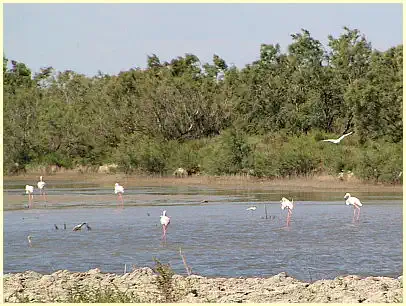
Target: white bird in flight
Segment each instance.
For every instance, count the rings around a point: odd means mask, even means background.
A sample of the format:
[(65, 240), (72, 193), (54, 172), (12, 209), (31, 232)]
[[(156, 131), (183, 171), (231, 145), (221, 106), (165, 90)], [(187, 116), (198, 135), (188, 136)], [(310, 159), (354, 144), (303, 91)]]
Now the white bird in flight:
[(168, 216), (166, 216), (166, 211), (165, 209), (162, 213), (162, 215), (160, 217), (160, 223), (162, 224), (163, 232), (162, 238), (165, 242), (166, 241), (166, 237), (167, 227), (169, 226), (171, 218)]
[(46, 184), (43, 180), (43, 176), (40, 176), (40, 181), (38, 181), (37, 186), (39, 189), (40, 190), (40, 194), (42, 194), (45, 201), (46, 199), (45, 192), (44, 188)]
[(292, 201), (289, 201), (287, 198), (283, 197), (281, 201), (281, 209), (283, 210), (288, 209), (287, 222), (287, 227), (289, 226), (292, 213), (292, 211), (294, 207), (293, 202), (293, 198)]
[[(360, 213), (360, 208), (362, 205), (362, 204), (359, 199), (350, 195), (350, 193), (346, 193), (344, 197), (346, 205), (352, 205), (354, 206), (353, 223), (355, 220), (359, 221)], [(356, 219), (355, 215), (356, 217), (356, 212), (358, 212), (357, 217)]]
[(122, 195), (124, 192), (124, 187), (120, 185), (117, 183), (115, 183), (115, 191), (114, 189), (115, 194), (118, 194), (118, 200), (121, 201), (121, 207), (123, 207), (123, 199)]
[(32, 205), (33, 197), (34, 187), (30, 185), (26, 185), (25, 187), (25, 191), (28, 196), (29, 201), (28, 205), (29, 209)]
[(337, 144), (341, 142), (340, 141), (346, 137), (347, 136), (351, 135), (354, 132), (350, 132), (350, 133), (345, 134), (340, 137), (337, 139), (329, 139), (323, 140), (321, 141), (329, 142)]

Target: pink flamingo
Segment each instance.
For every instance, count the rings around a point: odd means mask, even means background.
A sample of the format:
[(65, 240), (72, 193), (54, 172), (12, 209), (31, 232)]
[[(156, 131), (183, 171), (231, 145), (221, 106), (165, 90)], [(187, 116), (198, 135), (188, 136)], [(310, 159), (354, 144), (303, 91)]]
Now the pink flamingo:
[(44, 201), (46, 201), (46, 196), (44, 188), (46, 184), (43, 180), (43, 178), (44, 177), (40, 176), (40, 181), (38, 181), (37, 185), (40, 191), (40, 194), (44, 195), (43, 196)]
[(358, 198), (354, 197), (351, 196), (350, 193), (346, 193), (344, 197), (345, 200), (346, 198), (346, 205), (353, 205), (354, 207), (353, 222), (355, 221), (356, 211), (358, 212), (356, 220), (359, 221), (360, 213), (360, 208), (362, 205), (362, 204)]
[(120, 185), (117, 183), (115, 183), (115, 194), (118, 194), (118, 200), (121, 201), (121, 205), (123, 208), (123, 199), (122, 195), (124, 192), (124, 187)]
[(165, 209), (162, 213), (162, 215), (160, 217), (160, 224), (161, 222), (163, 229), (163, 233), (162, 238), (166, 243), (166, 237), (167, 227), (168, 227), (170, 223), (170, 219), (172, 219), (168, 216), (166, 216), (166, 211)]
[(287, 220), (287, 227), (289, 227), (291, 218), (292, 212), (294, 206), (293, 203), (293, 198), (291, 203), (287, 198), (283, 197), (281, 201), (281, 209), (284, 210), (287, 208), (288, 209)]
[(28, 204), (29, 209), (32, 206), (33, 196), (34, 187), (30, 185), (26, 185), (25, 188), (26, 194), (28, 194), (29, 203)]

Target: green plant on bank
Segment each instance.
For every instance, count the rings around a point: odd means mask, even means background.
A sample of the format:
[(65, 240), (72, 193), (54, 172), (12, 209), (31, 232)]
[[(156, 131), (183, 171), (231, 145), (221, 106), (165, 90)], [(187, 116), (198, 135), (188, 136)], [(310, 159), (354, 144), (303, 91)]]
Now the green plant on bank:
[(132, 292), (122, 291), (114, 284), (113, 285), (114, 288), (110, 287), (103, 288), (99, 283), (99, 288), (92, 287), (88, 285), (76, 285), (69, 290), (68, 297), (64, 302), (71, 303), (128, 303), (141, 302), (139, 297)]
[(158, 259), (154, 258), (153, 258), (155, 265), (153, 269), (156, 274), (157, 272), (157, 286), (160, 291), (161, 292), (165, 302), (169, 303), (170, 302), (176, 302), (176, 296), (172, 281), (172, 276), (175, 274), (169, 264), (162, 264)]

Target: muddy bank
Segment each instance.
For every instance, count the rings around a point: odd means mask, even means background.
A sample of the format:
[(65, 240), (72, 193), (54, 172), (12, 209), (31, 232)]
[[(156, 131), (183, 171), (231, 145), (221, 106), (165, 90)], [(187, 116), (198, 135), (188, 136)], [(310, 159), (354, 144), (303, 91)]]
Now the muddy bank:
[[(383, 277), (369, 277), (363, 278), (353, 275), (338, 277), (332, 280), (322, 280), (311, 283), (303, 282), (290, 277), (283, 273), (267, 278), (208, 278), (196, 275), (186, 276), (176, 275), (170, 276), (155, 272), (149, 268), (141, 268), (129, 273), (119, 275), (115, 274), (103, 273), (96, 269), (85, 272), (70, 272), (66, 270), (57, 271), (49, 275), (44, 275), (31, 271), (22, 273), (8, 274), (4, 275), (4, 298), (6, 302), (76, 302), (83, 301), (92, 302), (96, 301), (157, 302), (173, 302), (200, 303), (204, 302), (231, 303), (316, 302), (325, 303), (391, 303), (403, 301), (403, 290), (402, 279)], [(108, 300), (105, 295), (116, 296)]]
[(16, 182), (20, 181), (24, 185), (30, 182), (35, 185), (40, 175), (45, 175), (44, 179), (49, 186), (57, 183), (71, 181), (77, 181), (91, 183), (104, 187), (111, 187), (115, 182), (119, 182), (128, 188), (138, 186), (205, 186), (214, 188), (247, 190), (251, 189), (278, 190), (315, 191), (344, 191), (349, 190), (367, 192), (403, 192), (403, 185), (391, 185), (362, 182), (355, 178), (348, 180), (341, 180), (334, 176), (328, 175), (322, 175), (307, 177), (303, 177), (272, 179), (261, 179), (251, 176), (219, 176), (197, 175), (179, 178), (171, 176), (162, 177), (158, 176), (146, 176), (128, 175), (120, 173), (112, 174), (95, 173), (91, 174), (87, 173), (80, 173), (72, 171), (66, 171), (48, 175), (41, 173), (28, 173), (23, 175), (2, 177), (4, 182), (11, 181)]

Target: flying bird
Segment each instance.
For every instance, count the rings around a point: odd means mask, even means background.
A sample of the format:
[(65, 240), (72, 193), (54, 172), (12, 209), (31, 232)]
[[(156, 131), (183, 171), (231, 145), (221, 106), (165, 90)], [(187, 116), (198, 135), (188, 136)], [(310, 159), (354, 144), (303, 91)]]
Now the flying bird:
[(329, 142), (337, 144), (341, 142), (340, 141), (346, 137), (347, 136), (351, 135), (354, 132), (350, 132), (350, 133), (345, 134), (340, 137), (337, 139), (329, 139), (323, 140), (321, 141)]
[(43, 176), (40, 176), (40, 181), (38, 181), (37, 186), (39, 188), (41, 196), (42, 194), (45, 201), (46, 201), (45, 189), (44, 188), (46, 184), (43, 180)]
[(28, 196), (29, 201), (28, 205), (29, 209), (32, 205), (33, 197), (34, 187), (30, 185), (26, 185), (25, 187), (25, 191)]
[(121, 201), (121, 207), (123, 207), (123, 199), (122, 195), (124, 192), (124, 187), (120, 185), (117, 183), (115, 183), (115, 191), (114, 189), (115, 194), (118, 194), (118, 201)]
[(163, 233), (162, 238), (166, 243), (166, 237), (167, 227), (169, 226), (171, 218), (168, 216), (166, 216), (166, 211), (165, 209), (162, 213), (162, 215), (160, 217), (160, 222), (162, 225)]
[(293, 198), (292, 201), (289, 201), (287, 198), (283, 197), (281, 201), (281, 209), (283, 210), (287, 209), (288, 210), (287, 219), (287, 227), (289, 226), (292, 213), (292, 211), (294, 207), (293, 202)]
[[(350, 193), (346, 193), (344, 197), (346, 205), (353, 205), (354, 209), (353, 220), (354, 223), (355, 219), (358, 221), (360, 216), (360, 208), (362, 205), (362, 204), (359, 199), (350, 195)], [(358, 212), (357, 217), (356, 219), (356, 212)]]

